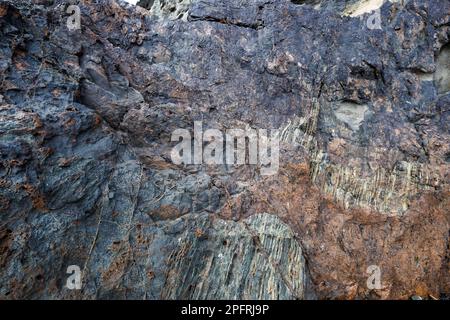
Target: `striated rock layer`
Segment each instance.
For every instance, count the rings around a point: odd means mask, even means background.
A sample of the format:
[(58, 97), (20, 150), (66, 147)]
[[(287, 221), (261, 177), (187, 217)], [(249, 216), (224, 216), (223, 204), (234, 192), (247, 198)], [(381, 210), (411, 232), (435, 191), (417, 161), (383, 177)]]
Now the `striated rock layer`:
[[(450, 89), (449, 84), (450, 6), (449, 0), (370, 1), (206, 0), (160, 0), (140, 2), (145, 8), (129, 5), (119, 0), (78, 1), (0, 0), (0, 298), (5, 299), (29, 298), (214, 299), (406, 299), (416, 294), (424, 298), (446, 298), (450, 293)], [(201, 121), (204, 129), (279, 129), (280, 167), (275, 175), (263, 175), (259, 165), (175, 165), (171, 159), (171, 135), (178, 128), (193, 130), (194, 121)], [(80, 266), (82, 283), (80, 291), (66, 288), (68, 266)], [(373, 287), (367, 281), (374, 266), (380, 271), (380, 286)], [(76, 25), (78, 8), (81, 22)]]

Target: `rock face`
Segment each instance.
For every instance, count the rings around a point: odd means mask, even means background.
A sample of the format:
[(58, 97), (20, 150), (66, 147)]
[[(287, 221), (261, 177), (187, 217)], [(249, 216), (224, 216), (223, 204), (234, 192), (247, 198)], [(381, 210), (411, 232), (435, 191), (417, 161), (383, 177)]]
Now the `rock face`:
[[(190, 221), (185, 225), (182, 235), (177, 240), (178, 246), (170, 255), (168, 265), (168, 275), (161, 297), (165, 299), (290, 299), (303, 299), (305, 295), (305, 263), (300, 246), (296, 240), (293, 232), (274, 215), (265, 214), (252, 216), (239, 222), (235, 222), (218, 219), (213, 220), (207, 215), (189, 217)], [(173, 224), (180, 224), (178, 220)]]
[[(450, 6), (449, 0), (371, 1), (205, 0), (173, 1), (167, 0), (141, 1), (143, 9), (118, 0), (80, 1), (0, 0), (0, 297), (4, 299), (31, 298), (102, 299), (406, 299), (412, 296), (447, 298), (450, 293), (450, 95), (449, 80)], [(260, 165), (176, 165), (172, 160), (172, 133), (181, 128), (192, 131), (197, 120), (205, 129), (279, 129), (280, 149), (279, 170), (273, 175), (263, 175)], [(66, 287), (69, 265), (81, 269), (81, 290)], [(373, 268), (380, 270), (380, 286), (370, 286)]]

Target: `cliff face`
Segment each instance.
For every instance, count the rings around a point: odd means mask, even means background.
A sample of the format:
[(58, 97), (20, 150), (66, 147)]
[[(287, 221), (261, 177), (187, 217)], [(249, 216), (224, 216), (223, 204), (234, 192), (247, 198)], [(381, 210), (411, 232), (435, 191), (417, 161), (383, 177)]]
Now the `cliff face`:
[[(0, 1), (0, 298), (19, 298), (254, 299), (381, 299), (406, 299), (413, 295), (444, 297), (450, 293), (450, 195), (449, 182), (450, 142), (450, 4), (449, 0), (371, 1), (206, 0), (148, 1), (142, 9), (117, 0), (68, 1), (77, 6), (67, 12), (67, 0)], [(280, 149), (279, 170), (273, 175), (263, 175), (258, 165), (176, 165), (171, 158), (171, 134), (178, 129), (193, 130), (195, 121), (201, 121), (204, 129), (279, 129)], [(66, 288), (67, 267), (80, 266), (82, 277), (81, 291)], [(380, 287), (367, 285), (374, 266), (380, 271)]]

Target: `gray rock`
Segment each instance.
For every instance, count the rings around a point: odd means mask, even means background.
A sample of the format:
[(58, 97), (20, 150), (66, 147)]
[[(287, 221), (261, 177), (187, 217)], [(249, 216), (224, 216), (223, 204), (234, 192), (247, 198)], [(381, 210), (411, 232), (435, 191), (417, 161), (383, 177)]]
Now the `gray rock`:
[[(65, 299), (173, 299), (233, 299), (237, 298), (265, 299), (407, 299), (418, 291), (436, 296), (449, 294), (449, 235), (450, 95), (448, 91), (448, 45), (450, 41), (450, 3), (446, 0), (372, 1), (204, 0), (139, 2), (150, 11), (118, 0), (81, 1), (81, 29), (68, 30), (67, 1), (0, 0), (0, 298)], [(275, 176), (262, 176), (256, 165), (237, 166), (175, 165), (171, 160), (171, 135), (177, 128), (192, 130), (194, 121), (202, 121), (204, 129), (259, 128), (280, 130), (280, 168)], [(371, 265), (381, 266), (383, 288), (375, 291), (367, 288), (367, 268)], [(65, 286), (70, 265), (78, 265), (82, 272), (82, 290), (70, 290)], [(374, 7), (380, 10), (381, 30), (366, 27)]]

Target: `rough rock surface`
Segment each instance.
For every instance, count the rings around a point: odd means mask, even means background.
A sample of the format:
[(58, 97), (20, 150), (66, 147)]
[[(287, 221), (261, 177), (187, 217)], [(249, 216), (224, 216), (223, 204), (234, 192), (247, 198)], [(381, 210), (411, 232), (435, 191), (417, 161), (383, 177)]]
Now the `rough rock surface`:
[[(414, 295), (446, 298), (450, 293), (450, 91), (449, 82), (450, 0), (373, 1), (203, 0), (177, 1), (163, 0), (147, 1), (146, 9), (115, 0), (90, 1), (0, 0), (0, 297), (4, 299), (27, 298), (118, 298), (157, 299), (161, 298), (406, 299)], [(276, 175), (264, 176), (256, 165), (236, 166), (176, 165), (171, 161), (171, 135), (178, 127), (192, 130), (194, 121), (202, 121), (204, 129), (255, 128), (280, 129), (280, 169)], [(71, 290), (65, 287), (68, 265), (81, 266), (82, 290)], [(367, 287), (367, 267), (375, 265), (381, 269), (381, 289)], [(78, 5), (81, 16), (80, 29), (69, 29), (67, 23), (74, 11), (66, 11), (70, 3)], [(368, 28), (375, 7), (380, 9), (381, 28)]]

